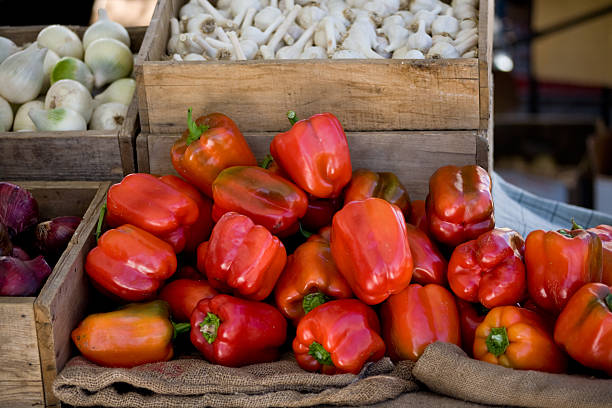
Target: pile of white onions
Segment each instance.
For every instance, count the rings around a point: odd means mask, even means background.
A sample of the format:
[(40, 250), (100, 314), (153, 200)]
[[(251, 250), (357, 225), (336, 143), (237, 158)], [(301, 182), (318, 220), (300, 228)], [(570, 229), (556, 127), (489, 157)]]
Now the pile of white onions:
[(167, 46), (168, 58), (179, 61), (208, 60), (299, 59), (393, 58), (399, 59), (448, 58), (477, 58), (478, 30), (478, 0), (384, 0), (217, 0), (214, 5), (208, 0), (191, 0), (180, 9), (178, 17), (170, 20), (170, 36)]
[(120, 128), (124, 121), (135, 90), (135, 81), (128, 77), (132, 71), (133, 61), (128, 32), (123, 26), (109, 19), (104, 9), (99, 9), (99, 19), (86, 30), (82, 40), (68, 27), (60, 25), (51, 25), (40, 31), (36, 41), (21, 48), (8, 39), (0, 36), (0, 131), (38, 131), (97, 130), (115, 130)]

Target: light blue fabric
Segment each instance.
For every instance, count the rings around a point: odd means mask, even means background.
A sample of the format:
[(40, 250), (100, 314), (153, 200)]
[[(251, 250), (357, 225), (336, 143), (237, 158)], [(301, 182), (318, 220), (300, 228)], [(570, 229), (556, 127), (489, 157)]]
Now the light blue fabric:
[(496, 227), (505, 227), (513, 229), (518, 232), (524, 237), (530, 232), (537, 229), (552, 230), (571, 227), (571, 218), (575, 219), (576, 223), (587, 228), (603, 224), (612, 225), (612, 216), (596, 211), (547, 199), (541, 198), (505, 181), (499, 174), (493, 172), (492, 176), (493, 184), (493, 193)]

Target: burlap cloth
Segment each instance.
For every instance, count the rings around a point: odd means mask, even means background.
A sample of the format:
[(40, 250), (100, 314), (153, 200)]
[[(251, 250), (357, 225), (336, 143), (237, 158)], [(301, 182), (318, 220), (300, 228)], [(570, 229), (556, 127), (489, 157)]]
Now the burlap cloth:
[(97, 366), (80, 357), (73, 357), (54, 382), (54, 392), (62, 402), (77, 406), (144, 407), (285, 407), (374, 405), (378, 407), (473, 407), (487, 405), (561, 408), (568, 407), (612, 407), (612, 380), (589, 378), (573, 375), (560, 375), (508, 369), (471, 359), (457, 346), (437, 342), (429, 346), (416, 364), (406, 361), (394, 366), (387, 358), (366, 366), (359, 375), (325, 375), (309, 373), (298, 368), (291, 354), (286, 354), (280, 362), (255, 365), (234, 369), (210, 364), (200, 359), (184, 358), (164, 363), (149, 364), (129, 369), (110, 369)]

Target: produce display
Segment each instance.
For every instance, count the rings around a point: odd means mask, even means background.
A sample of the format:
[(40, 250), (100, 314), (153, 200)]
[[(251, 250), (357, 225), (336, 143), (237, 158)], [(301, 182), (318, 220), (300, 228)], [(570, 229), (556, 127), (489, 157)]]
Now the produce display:
[(134, 79), (129, 78), (133, 65), (133, 55), (130, 49), (130, 38), (125, 27), (109, 19), (104, 9), (98, 9), (99, 19), (86, 30), (81, 41), (76, 33), (66, 26), (52, 25), (40, 31), (35, 43), (16, 45), (9, 38), (0, 37), (0, 131), (50, 131), (89, 130), (117, 130), (121, 128), (134, 94), (136, 84)]
[[(191, 347), (211, 363), (233, 367), (278, 360), (284, 351), (291, 349), (300, 368), (325, 374), (359, 373), (366, 363), (388, 356), (394, 361), (418, 359), (432, 342), (448, 342), (463, 347), (473, 358), (511, 368), (559, 373), (586, 370), (602, 377), (612, 372), (610, 353), (612, 289), (601, 281), (608, 264), (604, 245), (610, 226), (586, 229), (574, 224), (571, 230), (532, 232), (524, 239), (515, 231), (495, 226), (490, 177), (485, 170), (477, 166), (443, 166), (431, 175), (427, 200), (411, 202), (408, 192), (394, 174), (352, 168), (347, 139), (337, 118), (329, 112), (298, 121), (290, 111), (291, 129), (276, 135), (270, 145), (270, 154), (259, 167), (239, 128), (228, 117), (215, 113), (194, 120), (188, 110), (188, 129), (169, 152), (176, 170), (185, 178), (132, 173), (108, 190), (106, 230), (87, 257), (85, 269), (95, 287), (112, 300), (135, 302), (118, 311), (88, 316), (73, 333), (73, 339), (83, 356), (105, 367), (130, 367), (147, 362), (165, 361), (173, 357), (172, 334), (182, 332), (190, 322), (190, 344), (180, 340), (176, 347)], [(140, 342), (147, 326), (154, 342)], [(306, 223), (323, 227), (308, 232)]]
[(191, 0), (180, 8), (178, 18), (172, 17), (167, 48), (168, 58), (177, 61), (278, 59), (372, 59), (476, 58), (478, 54), (478, 0), (372, 0)]
[(62, 254), (76, 229), (81, 222), (81, 218), (73, 216), (63, 216), (40, 222), (38, 203), (31, 193), (19, 186), (8, 182), (0, 182), (0, 296), (32, 296), (36, 295)]

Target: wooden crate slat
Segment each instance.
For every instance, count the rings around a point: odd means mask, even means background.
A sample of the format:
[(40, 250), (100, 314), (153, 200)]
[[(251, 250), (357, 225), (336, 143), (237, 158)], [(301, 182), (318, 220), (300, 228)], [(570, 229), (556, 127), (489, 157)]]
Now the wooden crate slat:
[[(427, 195), (429, 178), (438, 167), (447, 164), (464, 165), (476, 163), (477, 131), (414, 131), (412, 132), (348, 132), (347, 136), (353, 168), (367, 168), (377, 171), (392, 171), (397, 175), (408, 190), (412, 199), (423, 199)], [(176, 174), (170, 159), (170, 148), (178, 136), (140, 134), (137, 143), (140, 147), (139, 153), (145, 151), (149, 161), (145, 163), (145, 157), (139, 156), (138, 161), (153, 174)], [(269, 144), (276, 133), (246, 133), (245, 137), (259, 161), (269, 152)]]
[(41, 381), (23, 380), (6, 380), (0, 379), (0, 407), (44, 407), (44, 401)]

